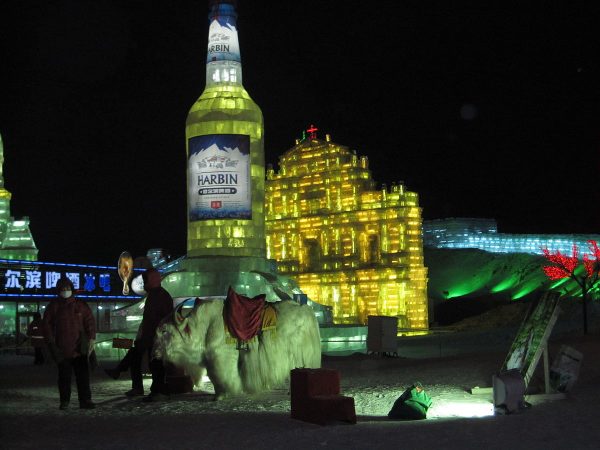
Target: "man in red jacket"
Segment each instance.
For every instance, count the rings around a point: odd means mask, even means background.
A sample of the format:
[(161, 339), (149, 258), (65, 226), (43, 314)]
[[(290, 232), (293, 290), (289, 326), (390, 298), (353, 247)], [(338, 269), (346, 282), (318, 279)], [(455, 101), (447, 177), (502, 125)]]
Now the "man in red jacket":
[(43, 321), (49, 347), (58, 367), (58, 384), (60, 399), (60, 409), (67, 409), (70, 401), (71, 393), (71, 374), (75, 374), (80, 409), (92, 409), (96, 406), (91, 400), (91, 395), (88, 360), (89, 355), (93, 349), (96, 337), (95, 320), (89, 307), (85, 302), (74, 297), (74, 285), (68, 278), (60, 278), (56, 286), (58, 296), (50, 302), (45, 311)]

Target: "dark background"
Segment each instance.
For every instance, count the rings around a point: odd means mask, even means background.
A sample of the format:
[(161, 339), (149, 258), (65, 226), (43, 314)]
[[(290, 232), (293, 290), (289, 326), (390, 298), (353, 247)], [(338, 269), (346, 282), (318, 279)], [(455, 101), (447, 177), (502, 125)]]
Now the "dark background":
[[(591, 2), (553, 2), (532, 6), (491, 6), (488, 2), (310, 1), (240, 0), (238, 24), (245, 86), (264, 114), (266, 160), (274, 164), (310, 124), (318, 126), (320, 138), (329, 132), (333, 140), (369, 157), (374, 179), (380, 184), (403, 180), (408, 189), (419, 193), (424, 219), (448, 217), (491, 217), (497, 219), (500, 232), (529, 233), (600, 233), (599, 194), (600, 88), (598, 15)], [(204, 89), (208, 1), (97, 0), (4, 0), (0, 6), (0, 132), (4, 138), (4, 185), (12, 194), (12, 216), (29, 216), (40, 259), (68, 262), (114, 264), (124, 249), (139, 257), (152, 247), (166, 247), (175, 257), (186, 253), (185, 122), (188, 109)]]

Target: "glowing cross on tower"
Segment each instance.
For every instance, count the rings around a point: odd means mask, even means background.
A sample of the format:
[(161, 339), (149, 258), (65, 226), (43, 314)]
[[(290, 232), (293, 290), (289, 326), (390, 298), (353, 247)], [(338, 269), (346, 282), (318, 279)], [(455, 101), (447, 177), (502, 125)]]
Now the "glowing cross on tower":
[(316, 131), (318, 131), (318, 128), (311, 124), (310, 128), (309, 128), (306, 130), (309, 134), (310, 139), (317, 139)]

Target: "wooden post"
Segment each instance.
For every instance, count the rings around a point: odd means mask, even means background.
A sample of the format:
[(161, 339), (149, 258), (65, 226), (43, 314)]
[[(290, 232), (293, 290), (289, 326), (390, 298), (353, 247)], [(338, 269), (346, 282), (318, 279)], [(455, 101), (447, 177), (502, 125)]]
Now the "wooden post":
[(548, 347), (546, 344), (544, 347), (543, 354), (544, 374), (545, 388), (545, 392), (546, 394), (550, 394), (550, 387), (549, 368)]

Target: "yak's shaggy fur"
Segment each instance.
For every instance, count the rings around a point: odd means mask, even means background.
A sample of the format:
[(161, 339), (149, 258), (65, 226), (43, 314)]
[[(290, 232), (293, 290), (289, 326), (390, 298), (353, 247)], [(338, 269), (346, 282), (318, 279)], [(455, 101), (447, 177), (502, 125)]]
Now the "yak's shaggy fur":
[(267, 330), (249, 342), (249, 350), (238, 350), (225, 330), (222, 300), (202, 300), (196, 304), (190, 314), (185, 317), (181, 315), (180, 308), (175, 310), (172, 317), (164, 321), (157, 331), (155, 350), (158, 356), (184, 369), (197, 386), (205, 371), (213, 384), (217, 399), (229, 394), (252, 393), (268, 390), (280, 386), (289, 378), (290, 370), (298, 367), (319, 368), (321, 363), (320, 338), (318, 323), (311, 308), (305, 305), (301, 306), (291, 301), (272, 303), (277, 312), (277, 329), (272, 331)]

